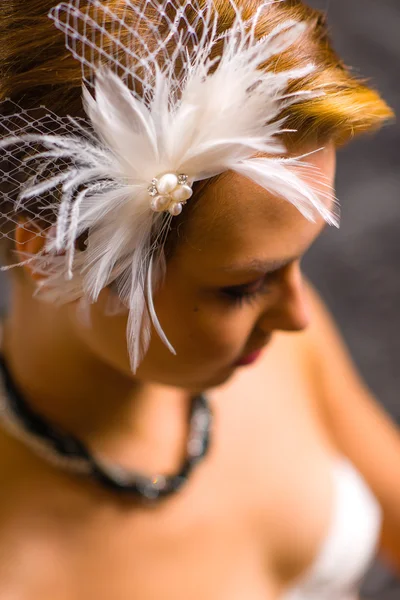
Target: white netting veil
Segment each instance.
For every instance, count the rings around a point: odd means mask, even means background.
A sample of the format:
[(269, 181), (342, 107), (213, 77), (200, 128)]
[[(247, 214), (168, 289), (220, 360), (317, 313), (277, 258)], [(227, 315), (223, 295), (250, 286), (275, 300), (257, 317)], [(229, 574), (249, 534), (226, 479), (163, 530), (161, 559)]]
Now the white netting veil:
[(43, 250), (34, 256), (24, 256), (43, 277), (39, 292), (49, 301), (66, 302), (82, 298), (95, 303), (103, 289), (112, 284), (123, 306), (129, 309), (128, 346), (134, 373), (147, 350), (152, 324), (172, 353), (173, 347), (165, 335), (154, 310), (153, 295), (164, 278), (166, 268), (163, 248), (172, 219), (190, 202), (193, 184), (232, 169), (271, 192), (290, 201), (310, 220), (318, 213), (329, 223), (336, 223), (336, 217), (326, 208), (325, 193), (315, 190), (301, 177), (302, 159), (286, 159), (282, 140), (285, 124), (279, 117), (285, 109), (305, 96), (286, 93), (290, 82), (311, 74), (313, 65), (281, 72), (264, 66), (295, 43), (304, 31), (304, 24), (288, 20), (263, 38), (257, 39), (257, 24), (264, 10), (277, 0), (261, 3), (253, 15), (245, 20), (235, 0), (227, 0), (236, 17), (230, 29), (219, 28), (219, 14), (212, 0), (121, 0), (113, 10), (108, 3), (95, 0), (73, 0), (57, 5), (49, 14), (55, 26), (65, 34), (66, 46), (81, 65), (84, 117), (59, 116), (44, 106), (28, 111), (9, 101), (3, 102), (0, 121), (0, 167), (2, 174), (0, 209), (0, 236), (11, 236), (22, 214), (46, 239)]

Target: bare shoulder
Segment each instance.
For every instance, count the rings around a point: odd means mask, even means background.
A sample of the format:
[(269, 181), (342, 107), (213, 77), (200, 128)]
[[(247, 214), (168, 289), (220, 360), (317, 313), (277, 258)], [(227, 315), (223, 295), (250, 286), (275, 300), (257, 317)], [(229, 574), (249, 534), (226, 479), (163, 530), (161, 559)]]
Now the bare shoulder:
[(399, 435), (397, 429), (392, 422), (359, 374), (342, 337), (331, 314), (318, 294), (309, 283), (307, 287), (312, 314), (311, 326), (302, 335), (302, 345), (311, 378), (323, 409), (338, 441), (345, 453), (353, 451), (365, 438), (364, 427), (367, 427), (370, 442), (377, 441), (381, 435), (386, 439), (393, 438), (399, 443)]
[(382, 449), (393, 443), (392, 452), (400, 452), (400, 436), (396, 427), (360, 376), (333, 318), (317, 292), (308, 283), (307, 287), (312, 313), (311, 326), (302, 335), (303, 350), (305, 354), (310, 375), (322, 408), (339, 445), (345, 454), (350, 454), (363, 464), (362, 456), (367, 455), (366, 444), (378, 444)]
[(308, 290), (313, 316), (313, 321), (308, 331), (303, 334), (302, 344), (307, 355), (309, 368), (321, 412), (324, 416), (326, 425), (340, 452), (349, 458), (361, 473), (379, 501), (383, 510), (384, 520), (381, 549), (400, 568), (400, 430), (362, 380), (354, 364), (335, 324), (329, 312), (315, 290), (309, 285)]

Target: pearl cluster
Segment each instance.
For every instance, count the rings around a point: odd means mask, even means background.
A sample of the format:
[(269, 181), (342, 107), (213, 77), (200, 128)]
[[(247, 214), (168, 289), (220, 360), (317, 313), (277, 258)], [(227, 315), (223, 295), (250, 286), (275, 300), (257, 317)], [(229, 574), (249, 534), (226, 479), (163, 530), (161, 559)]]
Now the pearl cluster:
[(169, 212), (172, 216), (176, 216), (180, 215), (183, 209), (183, 205), (192, 197), (193, 191), (188, 183), (189, 177), (183, 174), (178, 175), (173, 173), (168, 173), (158, 178), (154, 178), (148, 190), (151, 199), (151, 207), (154, 212)]

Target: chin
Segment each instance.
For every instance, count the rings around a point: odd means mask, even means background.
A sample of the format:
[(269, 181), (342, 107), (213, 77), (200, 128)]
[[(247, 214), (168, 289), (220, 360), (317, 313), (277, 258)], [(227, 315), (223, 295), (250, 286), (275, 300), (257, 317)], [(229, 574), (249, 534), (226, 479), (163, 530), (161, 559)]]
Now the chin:
[(221, 373), (217, 374), (202, 382), (202, 383), (193, 387), (200, 390), (205, 390), (218, 387), (224, 385), (234, 375), (236, 370), (232, 367), (226, 369)]

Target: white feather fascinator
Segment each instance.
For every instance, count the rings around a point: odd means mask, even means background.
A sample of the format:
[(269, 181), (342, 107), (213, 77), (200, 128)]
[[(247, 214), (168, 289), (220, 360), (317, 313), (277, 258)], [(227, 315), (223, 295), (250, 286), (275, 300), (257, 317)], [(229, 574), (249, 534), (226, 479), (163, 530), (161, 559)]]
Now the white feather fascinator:
[[(263, 3), (249, 20), (244, 19), (234, 0), (227, 0), (236, 14), (234, 25), (221, 36), (217, 34), (219, 16), (212, 0), (121, 0), (122, 10), (115, 14), (99, 0), (72, 0), (55, 6), (49, 16), (65, 35), (67, 46), (82, 66), (84, 119), (62, 118), (43, 108), (38, 111), (17, 111), (1, 125), (11, 133), (0, 141), (1, 150), (14, 166), (4, 174), (9, 183), (23, 166), (26, 175), (13, 209), (32, 213), (33, 220), (46, 216), (53, 225), (42, 254), (26, 258), (45, 276), (40, 294), (51, 301), (68, 302), (82, 297), (96, 303), (101, 291), (112, 284), (124, 306), (129, 309), (128, 346), (134, 373), (148, 348), (152, 324), (172, 353), (174, 349), (164, 334), (154, 309), (153, 296), (165, 273), (163, 247), (171, 221), (191, 200), (193, 184), (232, 169), (271, 192), (288, 200), (310, 220), (318, 213), (331, 224), (336, 218), (327, 210), (324, 195), (316, 192), (295, 172), (302, 159), (286, 159), (281, 137), (285, 124), (279, 117), (283, 110), (303, 97), (299, 94), (287, 95), (288, 83), (312, 73), (314, 66), (278, 72), (264, 68), (271, 59), (297, 42), (305, 27), (302, 23), (288, 21), (260, 40), (255, 37), (259, 18), (270, 2)], [(136, 27), (130, 27), (127, 15), (135, 15)], [(214, 56), (217, 43), (224, 49), (219, 56)], [(85, 235), (84, 249), (76, 244)], [(16, 147), (24, 150), (17, 161)], [(266, 158), (252, 158), (261, 152)]]

